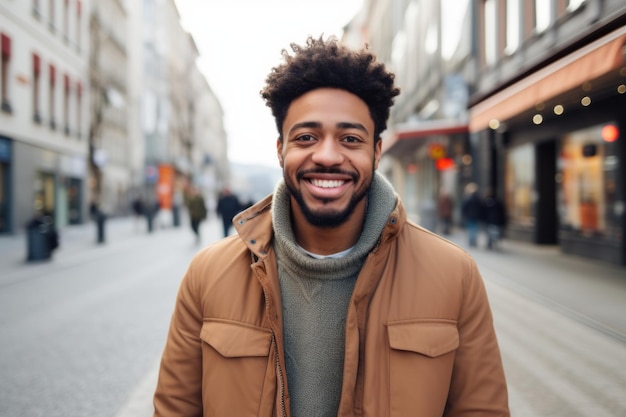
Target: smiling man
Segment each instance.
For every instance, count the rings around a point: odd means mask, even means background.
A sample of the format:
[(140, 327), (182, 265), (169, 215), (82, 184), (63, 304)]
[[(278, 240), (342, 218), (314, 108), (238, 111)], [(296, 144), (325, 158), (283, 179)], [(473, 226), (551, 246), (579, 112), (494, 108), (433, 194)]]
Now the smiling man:
[(394, 98), (399, 94), (392, 75), (368, 50), (349, 50), (334, 39), (309, 38), (305, 46), (292, 45), (293, 56), (283, 50), (284, 62), (272, 70), (261, 93), (275, 119), (278, 132), (277, 155), (284, 177), (272, 194), (235, 217), (236, 234), (203, 249), (192, 261), (180, 287), (163, 356), (154, 403), (156, 416), (289, 416), (298, 417), (473, 416), (508, 416), (507, 389), (490, 310), (480, 273), (471, 257), (460, 248), (411, 222), (392, 186), (376, 171), (381, 155), (381, 139)]

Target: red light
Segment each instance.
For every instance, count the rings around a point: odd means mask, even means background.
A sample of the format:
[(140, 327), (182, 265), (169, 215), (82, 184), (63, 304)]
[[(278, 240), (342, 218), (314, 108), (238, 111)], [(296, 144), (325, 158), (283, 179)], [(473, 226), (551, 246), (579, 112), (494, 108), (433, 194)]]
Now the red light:
[(446, 170), (454, 167), (454, 160), (451, 158), (441, 158), (437, 160), (436, 160), (435, 164), (437, 170)]
[(619, 137), (619, 129), (614, 125), (605, 125), (602, 129), (601, 133), (602, 137), (603, 140), (607, 142), (615, 142)]

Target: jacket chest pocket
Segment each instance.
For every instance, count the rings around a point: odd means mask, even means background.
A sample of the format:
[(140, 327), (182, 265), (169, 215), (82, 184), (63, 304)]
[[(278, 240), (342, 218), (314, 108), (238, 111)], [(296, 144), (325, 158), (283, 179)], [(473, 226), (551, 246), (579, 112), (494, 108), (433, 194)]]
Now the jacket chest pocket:
[(270, 330), (232, 321), (213, 319), (205, 319), (199, 336), (203, 342), (202, 346), (203, 380), (202, 394), (205, 406), (204, 416), (259, 416), (263, 409), (271, 408), (275, 391), (273, 384), (265, 383), (269, 381), (274, 382), (274, 361), (269, 359), (272, 348), (272, 334)]
[(417, 320), (413, 321), (390, 322), (387, 327), (390, 350), (389, 354), (390, 416), (437, 415), (442, 415), (445, 405), (449, 388), (456, 350), (459, 345), (459, 337), (456, 322), (449, 320)]

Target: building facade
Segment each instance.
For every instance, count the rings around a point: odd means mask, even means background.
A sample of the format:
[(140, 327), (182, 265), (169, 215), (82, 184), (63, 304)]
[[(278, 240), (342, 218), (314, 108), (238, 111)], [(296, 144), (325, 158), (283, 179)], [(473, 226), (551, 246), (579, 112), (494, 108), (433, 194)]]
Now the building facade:
[(563, 252), (626, 266), (625, 217), (626, 180), (624, 132), (626, 128), (626, 3), (618, 0), (579, 0), (525, 1), (484, 0), (474, 2), (477, 23), (475, 27), (477, 87), (469, 102), (470, 128), (474, 152), (482, 168), (475, 173), (482, 188), (495, 188), (506, 203), (509, 221), (507, 229), (507, 237), (539, 244), (558, 245)]
[(379, 170), (391, 180), (402, 197), (410, 217), (431, 230), (437, 230), (436, 202), (440, 194), (447, 194), (455, 203), (455, 215), (457, 219), (464, 184), (471, 181), (471, 168), (468, 164), (468, 150), (467, 99), (472, 85), (470, 27), (471, 17), (469, 1), (442, 1), (389, 0), (385, 1), (366, 1), (363, 9), (347, 27), (344, 41), (354, 45), (368, 43), (373, 51), (396, 74), (396, 83), (402, 92), (395, 102), (388, 127), (383, 137), (383, 154)]
[(88, 139), (88, 54), (89, 48), (88, 13), (90, 2), (75, 0), (28, 1), (6, 0), (0, 3), (0, 26), (1, 48), (0, 87), (1, 104), (0, 117), (0, 234), (20, 232), (31, 218), (38, 214), (49, 216), (59, 227), (84, 222), (85, 215)]

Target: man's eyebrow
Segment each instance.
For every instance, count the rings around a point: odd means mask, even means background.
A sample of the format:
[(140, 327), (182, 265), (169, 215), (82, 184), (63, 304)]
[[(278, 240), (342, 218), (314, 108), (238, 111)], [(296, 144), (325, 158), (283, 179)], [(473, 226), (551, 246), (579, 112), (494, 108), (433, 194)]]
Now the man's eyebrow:
[(304, 122), (298, 123), (292, 126), (288, 133), (290, 133), (289, 134), (295, 130), (302, 128), (313, 128), (318, 129), (322, 127), (322, 124), (319, 122), (311, 121), (308, 121)]
[(342, 129), (355, 129), (360, 130), (367, 134), (368, 133), (369, 133), (365, 127), (365, 126), (359, 123), (345, 122), (340, 122), (336, 124), (336, 127)]
[[(304, 128), (311, 128), (318, 129), (322, 128), (322, 123), (314, 121), (307, 121), (305, 122), (301, 122), (296, 124), (292, 126), (288, 133), (290, 133), (297, 129)], [(347, 122), (340, 122), (335, 125), (339, 129), (356, 129), (362, 131), (367, 134), (369, 133), (365, 126), (359, 123)]]

